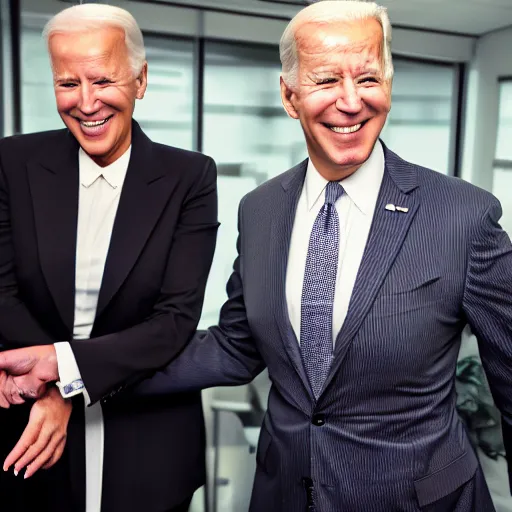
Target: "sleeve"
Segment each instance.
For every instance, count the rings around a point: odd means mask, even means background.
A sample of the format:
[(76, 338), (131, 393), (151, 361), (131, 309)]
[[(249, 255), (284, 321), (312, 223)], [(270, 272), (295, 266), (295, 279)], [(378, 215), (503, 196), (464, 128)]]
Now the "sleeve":
[(63, 398), (70, 398), (79, 394), (84, 394), (85, 405), (89, 405), (90, 400), (82, 379), (77, 363), (70, 345), (68, 342), (59, 342), (54, 344), (57, 360), (59, 379), (56, 384)]
[(86, 340), (73, 340), (70, 344), (92, 403), (110, 398), (119, 392), (126, 386), (142, 379), (170, 362), (184, 347), (196, 330), (202, 307), (206, 283), (213, 257), (218, 226), (217, 210), (216, 166), (213, 159), (209, 158), (182, 204), (179, 219), (173, 234), (173, 240), (159, 297), (153, 308), (152, 314), (141, 323), (122, 331)]
[(227, 385), (241, 385), (250, 382), (265, 368), (265, 364), (258, 350), (250, 329), (244, 299), (243, 280), (242, 219), (243, 199), (239, 209), (239, 234), (237, 244), (238, 255), (233, 266), (233, 271), (227, 285), (228, 299), (221, 309), (219, 325), (211, 328), (205, 333), (198, 332), (182, 353), (164, 369), (158, 372), (151, 378), (139, 384), (133, 392), (137, 395), (160, 395), (172, 393), (194, 391), (209, 387)]
[(2, 349), (9, 349), (38, 344), (49, 344), (55, 341), (43, 328), (30, 312), (26, 305), (19, 296), (15, 270), (15, 259), (11, 226), (11, 214), (8, 181), (4, 172), (2, 156), (0, 152), (0, 344)]
[(494, 197), (474, 231), (470, 244), (463, 307), (469, 324), (478, 341), (480, 354), (494, 400), (502, 415), (502, 428), (505, 447), (508, 458), (509, 478), (512, 484), (512, 306), (512, 245), (508, 236), (498, 223), (502, 213), (500, 203)]

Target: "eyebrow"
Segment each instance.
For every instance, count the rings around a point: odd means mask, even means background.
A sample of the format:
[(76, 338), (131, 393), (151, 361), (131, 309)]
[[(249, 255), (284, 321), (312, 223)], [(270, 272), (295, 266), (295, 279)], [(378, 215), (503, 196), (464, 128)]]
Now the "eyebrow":
[(371, 67), (373, 68), (361, 68), (356, 70), (356, 73), (360, 75), (365, 74), (377, 74), (381, 73), (381, 70), (379, 68), (375, 68)]
[[(381, 69), (373, 67), (362, 67), (352, 70), (354, 76), (369, 75), (379, 75), (382, 73)], [(313, 71), (309, 74), (313, 78), (323, 78), (326, 76), (333, 76), (331, 75), (339, 76), (343, 74), (340, 70), (330, 69), (326, 69), (324, 70), (317, 71)]]
[[(60, 76), (62, 77), (58, 77), (54, 78), (55, 83), (74, 82), (76, 82), (80, 80), (79, 78), (71, 76)], [(112, 80), (112, 76), (109, 76), (105, 74), (100, 74), (93, 76), (87, 77), (87, 80), (93, 82), (100, 80)]]
[(69, 76), (59, 76), (54, 78), (54, 82), (57, 83), (71, 82), (75, 82), (79, 80), (75, 77)]

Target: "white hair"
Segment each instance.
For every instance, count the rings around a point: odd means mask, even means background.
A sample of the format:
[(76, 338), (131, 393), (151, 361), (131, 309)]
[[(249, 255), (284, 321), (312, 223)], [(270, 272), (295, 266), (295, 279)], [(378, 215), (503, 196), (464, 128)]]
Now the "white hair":
[(47, 22), (43, 30), (43, 36), (48, 47), (51, 36), (58, 33), (84, 32), (90, 30), (96, 30), (108, 27), (120, 28), (125, 32), (125, 43), (127, 48), (131, 66), (134, 76), (139, 76), (146, 59), (146, 55), (142, 33), (134, 17), (127, 11), (119, 7), (102, 4), (88, 4), (74, 6), (64, 9)]
[(323, 0), (305, 7), (290, 21), (283, 34), (280, 41), (280, 56), (282, 67), (282, 78), (290, 86), (296, 85), (298, 69), (298, 61), (296, 33), (303, 24), (314, 23), (322, 24), (334, 22), (350, 22), (375, 18), (381, 25), (383, 34), (382, 59), (384, 70), (384, 78), (389, 81), (393, 75), (393, 67), (391, 49), (392, 30), (386, 8), (375, 3), (358, 0)]

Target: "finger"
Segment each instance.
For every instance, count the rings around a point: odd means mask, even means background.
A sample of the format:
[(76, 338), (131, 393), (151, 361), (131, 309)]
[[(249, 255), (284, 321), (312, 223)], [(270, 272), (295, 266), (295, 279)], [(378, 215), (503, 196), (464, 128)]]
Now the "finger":
[(19, 459), (15, 462), (14, 469), (16, 474), (22, 470), (29, 465), (46, 450), (51, 441), (52, 437), (51, 433), (44, 429), (42, 429), (35, 443), (31, 445)]
[(41, 398), (45, 394), (46, 390), (46, 384), (36, 377), (32, 375), (28, 374), (29, 375), (18, 376), (13, 378), (14, 383), (18, 389), (22, 391), (22, 396), (27, 398), (34, 399)]
[(6, 387), (8, 391), (8, 396), (7, 394), (9, 400), (12, 405), (16, 405), (23, 404), (25, 401), (20, 390), (15, 383), (13, 378), (10, 375), (7, 380)]
[(7, 376), (5, 372), (1, 371), (0, 372), (0, 407), (3, 408), (8, 408), (10, 407), (10, 403), (5, 394), (7, 390), (6, 388), (7, 382)]
[(48, 462), (43, 466), (42, 465), (42, 469), (46, 469), (45, 470), (50, 468), (58, 462), (62, 456), (66, 443), (66, 438), (64, 437), (59, 443), (52, 456)]
[(2, 391), (0, 391), (0, 408), (8, 409), (10, 406), (11, 405), (9, 401), (4, 395)]
[(30, 419), (28, 424), (21, 436), (18, 442), (5, 460), (3, 467), (4, 471), (7, 471), (10, 466), (18, 461), (37, 440), (42, 426), (42, 420), (34, 423)]
[(36, 472), (47, 463), (48, 463), (54, 454), (58, 446), (62, 439), (60, 438), (53, 437), (47, 445), (34, 459), (27, 467), (25, 472), (24, 479), (30, 478)]

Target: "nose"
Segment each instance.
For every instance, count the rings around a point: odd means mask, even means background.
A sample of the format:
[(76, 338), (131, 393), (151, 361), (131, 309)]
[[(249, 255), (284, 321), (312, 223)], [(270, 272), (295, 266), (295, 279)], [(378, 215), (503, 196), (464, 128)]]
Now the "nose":
[(99, 110), (97, 104), (97, 100), (94, 89), (88, 84), (82, 84), (80, 88), (80, 92), (79, 107), (81, 111), (85, 114), (89, 115), (94, 113)]
[(353, 82), (345, 79), (340, 86), (340, 91), (336, 100), (336, 108), (341, 112), (352, 115), (358, 114), (363, 109), (363, 104), (357, 88)]

